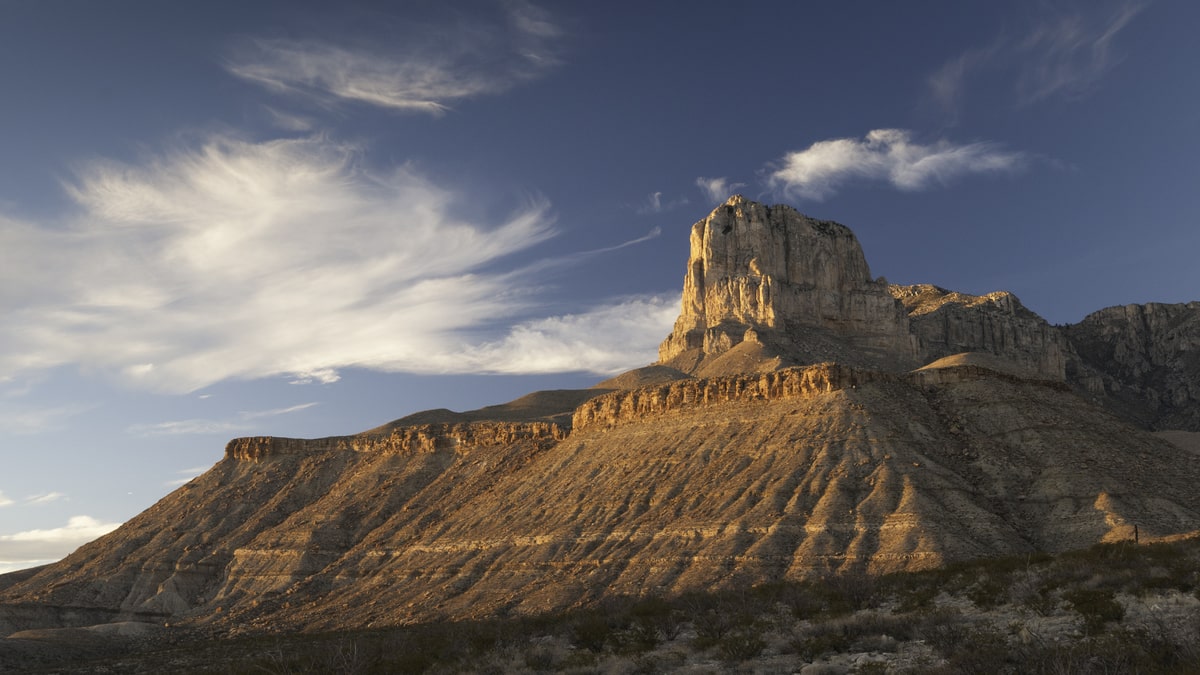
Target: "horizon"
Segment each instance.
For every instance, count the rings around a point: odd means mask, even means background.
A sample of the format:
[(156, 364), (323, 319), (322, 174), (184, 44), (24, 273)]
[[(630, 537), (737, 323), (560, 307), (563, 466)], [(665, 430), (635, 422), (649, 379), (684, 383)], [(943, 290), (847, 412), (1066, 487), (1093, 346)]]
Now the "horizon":
[(0, 305), (7, 319), (0, 330), (0, 573), (52, 562), (124, 522), (220, 460), (229, 438), (254, 435), (309, 437), (351, 434), (426, 409), (471, 410), (540, 390), (582, 388), (653, 361), (678, 312), (690, 226), (734, 193), (844, 224), (856, 232), (873, 275), (979, 295), (1006, 289), (1052, 324), (1069, 324), (1110, 305), (1200, 301), (1198, 168), (1200, 85), (1189, 71), (1200, 52), (1188, 29), (1200, 20), (1200, 6), (1173, 2), (1023, 3), (968, 8), (946, 0), (923, 8), (761, 4), (732, 11), (726, 4), (566, 6), (526, 2), (405, 3), (215, 2), (200, 7), (132, 0), (88, 4), (0, 2), (0, 79), (12, 94), (0, 114)]

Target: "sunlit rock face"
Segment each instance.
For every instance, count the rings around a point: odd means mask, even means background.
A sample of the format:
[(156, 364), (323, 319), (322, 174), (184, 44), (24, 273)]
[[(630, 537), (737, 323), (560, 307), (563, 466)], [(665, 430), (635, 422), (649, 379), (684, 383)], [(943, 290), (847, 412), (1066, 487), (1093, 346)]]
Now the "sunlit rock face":
[(681, 312), (671, 335), (660, 345), (660, 362), (681, 364), (686, 371), (697, 370), (699, 362), (716, 357), (746, 340), (760, 341), (783, 352), (786, 361), (812, 363), (832, 360), (870, 365), (891, 364), (910, 367), (916, 364), (915, 345), (909, 334), (906, 313), (888, 291), (887, 282), (873, 280), (861, 248), (851, 229), (837, 223), (812, 219), (787, 206), (766, 206), (735, 195), (691, 228), (691, 250), (684, 283)]
[(859, 242), (850, 229), (837, 223), (810, 218), (787, 206), (765, 206), (736, 195), (693, 226), (680, 314), (671, 335), (660, 345), (660, 362), (693, 374), (720, 375), (829, 361), (902, 372), (957, 353), (981, 352), (1005, 358), (1013, 368), (1039, 378), (1063, 381), (1067, 345), (1059, 330), (1022, 305), (1015, 295), (1002, 291), (979, 296), (956, 293), (932, 285), (892, 286), (883, 279), (873, 279)]

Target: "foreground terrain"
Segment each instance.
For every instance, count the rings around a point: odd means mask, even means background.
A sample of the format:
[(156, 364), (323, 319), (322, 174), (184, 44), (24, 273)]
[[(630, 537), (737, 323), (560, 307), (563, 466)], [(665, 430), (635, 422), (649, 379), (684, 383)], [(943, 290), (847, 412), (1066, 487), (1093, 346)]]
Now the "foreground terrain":
[(480, 621), (434, 622), (403, 628), (215, 639), (200, 631), (152, 632), (103, 640), (30, 632), (0, 642), (0, 670), (21, 668), (24, 672), (235, 673), (459, 673), (637, 673), (660, 672), (699, 673), (1192, 673), (1200, 671), (1200, 539), (1147, 545), (1119, 542), (1053, 556), (1037, 555), (981, 560), (923, 572), (878, 576), (854, 575), (754, 586), (723, 593), (693, 593), (674, 598), (611, 598), (590, 610)]

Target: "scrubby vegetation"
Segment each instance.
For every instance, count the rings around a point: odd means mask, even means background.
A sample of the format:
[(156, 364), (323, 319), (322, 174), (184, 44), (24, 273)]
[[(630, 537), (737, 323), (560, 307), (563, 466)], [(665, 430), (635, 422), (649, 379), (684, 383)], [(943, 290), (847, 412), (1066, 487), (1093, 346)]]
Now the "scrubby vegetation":
[(290, 635), (181, 643), (102, 662), (73, 664), (73, 670), (85, 672), (338, 673), (513, 673), (796, 672), (809, 663), (824, 664), (830, 673), (1200, 673), (1200, 540), (1146, 545), (1109, 544), (1055, 556), (1037, 555), (973, 561), (924, 572), (877, 577), (851, 575), (665, 598), (618, 598), (594, 607), (557, 615), (434, 624), (350, 634)]

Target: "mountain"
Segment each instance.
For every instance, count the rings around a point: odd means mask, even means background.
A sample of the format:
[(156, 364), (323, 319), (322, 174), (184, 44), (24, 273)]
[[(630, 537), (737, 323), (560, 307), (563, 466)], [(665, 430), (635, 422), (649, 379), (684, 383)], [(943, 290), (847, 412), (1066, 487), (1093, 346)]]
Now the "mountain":
[(662, 595), (824, 575), (918, 570), (975, 557), (1067, 550), (1102, 541), (1166, 538), (1200, 530), (1199, 386), (1200, 303), (1104, 309), (1074, 326), (1052, 327), (1007, 292), (974, 297), (927, 285), (896, 286), (872, 277), (854, 233), (842, 225), (733, 197), (693, 227), (679, 320), (660, 348), (660, 361), (582, 390), (549, 391), (471, 412), (427, 410), (356, 435), (310, 440), (264, 437), (233, 439), (218, 464), (113, 532), (38, 572), (0, 576), (0, 633), (135, 620), (163, 622), (225, 633), (372, 627), (435, 619), (525, 614), (595, 603), (613, 595)]

